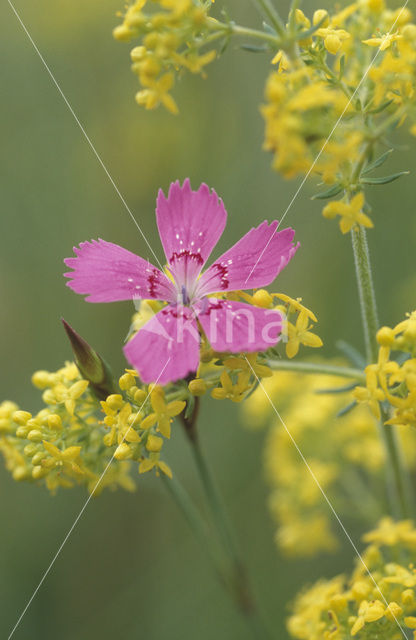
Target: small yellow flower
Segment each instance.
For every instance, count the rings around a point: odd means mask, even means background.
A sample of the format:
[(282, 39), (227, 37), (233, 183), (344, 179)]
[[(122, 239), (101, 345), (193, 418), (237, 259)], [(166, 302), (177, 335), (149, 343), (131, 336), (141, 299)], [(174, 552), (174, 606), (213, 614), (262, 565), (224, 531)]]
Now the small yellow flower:
[(397, 33), (392, 34), (386, 34), (379, 36), (374, 36), (370, 39), (364, 40), (363, 43), (367, 45), (375, 47), (379, 47), (380, 51), (383, 51), (390, 47), (393, 43), (401, 39), (403, 36)]
[(155, 109), (161, 102), (169, 112), (175, 115), (179, 112), (175, 101), (169, 92), (172, 88), (174, 83), (174, 78), (173, 73), (166, 73), (157, 80), (153, 81), (151, 86), (136, 93), (135, 99), (138, 104), (145, 106), (146, 109), (150, 110)]
[(66, 409), (70, 415), (74, 414), (76, 404), (76, 400), (82, 396), (86, 390), (89, 384), (88, 380), (79, 380), (70, 386), (69, 388), (62, 384), (59, 384), (53, 387), (53, 393), (56, 399), (57, 403), (63, 403)]
[(360, 225), (368, 228), (372, 228), (373, 224), (371, 220), (362, 210), (364, 203), (364, 195), (361, 191), (353, 197), (350, 202), (340, 201), (333, 201), (326, 205), (322, 212), (323, 216), (329, 219), (333, 219), (337, 215), (341, 216), (339, 224), (341, 230), (344, 234)]
[(323, 344), (322, 340), (315, 334), (310, 331), (309, 316), (304, 309), (299, 314), (295, 325), (287, 321), (287, 327), (288, 341), (286, 345), (286, 354), (288, 358), (292, 358), (297, 355), (301, 344), (315, 348), (321, 347)]
[(237, 383), (233, 384), (232, 380), (228, 372), (224, 371), (223, 372), (220, 377), (221, 388), (220, 386), (212, 390), (211, 395), (214, 399), (229, 399), (235, 402), (241, 402), (244, 398), (247, 392), (251, 387), (250, 381), (251, 373), (250, 371), (244, 371), (238, 374), (237, 379)]
[(351, 629), (351, 636), (354, 636), (364, 627), (365, 623), (377, 621), (383, 617), (386, 609), (384, 604), (379, 600), (375, 600), (371, 602), (364, 601), (361, 602), (358, 613), (358, 617), (354, 623)]
[(141, 461), (139, 467), (139, 473), (141, 474), (149, 471), (156, 468), (156, 474), (158, 475), (159, 470), (161, 471), (170, 478), (172, 478), (172, 472), (170, 468), (166, 463), (159, 459), (159, 453), (150, 453), (149, 458), (146, 458)]
[(67, 470), (82, 474), (83, 472), (79, 464), (79, 458), (81, 447), (79, 446), (71, 446), (63, 450), (61, 450), (51, 443), (44, 440), (43, 443), (44, 449), (52, 456), (53, 464), (51, 465), (47, 459), (43, 466), (49, 467), (51, 466), (56, 467), (60, 466)]
[(323, 38), (324, 42), (324, 45), (328, 52), (334, 55), (340, 50), (342, 46), (344, 41), (350, 38), (350, 34), (346, 31), (342, 29), (336, 29), (327, 27), (325, 28), (321, 28), (316, 31), (316, 35)]
[(150, 396), (153, 412), (144, 419), (140, 425), (142, 429), (149, 429), (157, 423), (159, 432), (166, 438), (170, 438), (171, 432), (171, 425), (173, 418), (181, 413), (184, 409), (187, 403), (183, 401), (173, 401), (167, 404), (165, 401), (163, 389), (156, 385), (151, 392)]
[(254, 372), (254, 374), (260, 378), (270, 377), (274, 374), (270, 368), (257, 362), (257, 352), (245, 354), (241, 357), (230, 357), (224, 360), (224, 365), (231, 370), (237, 370), (248, 371), (249, 373)]

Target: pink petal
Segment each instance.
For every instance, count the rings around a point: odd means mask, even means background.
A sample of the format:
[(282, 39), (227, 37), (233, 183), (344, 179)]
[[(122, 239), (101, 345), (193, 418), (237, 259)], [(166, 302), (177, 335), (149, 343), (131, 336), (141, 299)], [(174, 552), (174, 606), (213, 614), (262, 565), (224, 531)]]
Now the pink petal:
[(163, 385), (184, 378), (190, 373), (197, 370), (199, 363), (199, 333), (194, 313), (190, 308), (177, 305), (168, 305), (160, 311), (150, 320), (139, 331), (127, 344), (124, 348), (125, 355), (128, 360), (138, 372), (144, 383), (154, 382)]
[(198, 282), (197, 295), (201, 296), (224, 290), (229, 291), (262, 287), (269, 285), (291, 259), (300, 244), (293, 245), (294, 230), (289, 228), (276, 232), (278, 221), (273, 221), (270, 225), (265, 221), (257, 227), (252, 229), (207, 269)]
[(71, 280), (66, 284), (77, 293), (87, 296), (86, 300), (90, 302), (108, 302), (138, 298), (151, 298), (165, 300), (175, 300), (175, 291), (172, 283), (162, 272), (147, 261), (127, 250), (115, 244), (100, 239), (81, 243), (79, 248), (74, 247), (74, 251), (77, 257), (68, 258), (64, 260), (65, 264), (74, 270), (63, 274)]
[(283, 321), (281, 314), (276, 310), (258, 308), (251, 305), (234, 301), (223, 300), (212, 298), (204, 298), (195, 308), (198, 318), (211, 345), (214, 350), (223, 352), (242, 352), (263, 351), (273, 346), (277, 343), (282, 329)]
[(206, 184), (202, 184), (197, 191), (192, 191), (189, 179), (186, 179), (181, 187), (178, 181), (170, 185), (168, 197), (160, 189), (157, 200), (156, 215), (159, 232), (169, 267), (180, 285), (183, 284), (189, 290), (223, 232), (226, 222), (227, 214), (223, 204), (214, 190), (210, 190)]

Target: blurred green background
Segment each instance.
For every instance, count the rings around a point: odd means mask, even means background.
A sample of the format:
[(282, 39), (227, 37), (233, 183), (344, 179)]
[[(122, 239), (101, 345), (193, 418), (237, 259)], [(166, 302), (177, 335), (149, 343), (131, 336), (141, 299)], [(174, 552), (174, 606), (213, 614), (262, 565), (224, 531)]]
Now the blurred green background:
[[(61, 314), (120, 371), (125, 366), (120, 348), (129, 326), (132, 304), (89, 305), (64, 286), (62, 261), (81, 240), (102, 237), (147, 257), (145, 244), (6, 1), (0, 7), (3, 100), (1, 106), (2, 149), (1, 160), (2, 214), (0, 219), (1, 395), (35, 411), (40, 407), (39, 393), (31, 387), (30, 374), (38, 368), (54, 370), (72, 356), (59, 321)], [(37, 0), (16, 0), (15, 6), (147, 237), (162, 257), (154, 219), (156, 190), (189, 175), (194, 186), (205, 180), (224, 198), (230, 221), (218, 248), (220, 252), (265, 218), (280, 218), (299, 183), (285, 182), (270, 169), (270, 158), (262, 150), (263, 125), (259, 110), (269, 66), (268, 56), (248, 54), (231, 44), (223, 58), (209, 66), (207, 79), (189, 76), (178, 83), (175, 93), (181, 112), (176, 118), (163, 111), (146, 112), (135, 105), (136, 79), (129, 69), (129, 46), (113, 41), (110, 30), (117, 24), (116, 11), (122, 8), (119, 0)], [(92, 500), (15, 633), (14, 638), (100, 639), (121, 638), (224, 640), (250, 637), (217, 582), (205, 557), (156, 477), (141, 477), (136, 495), (110, 491)], [(202, 412), (201, 437), (226, 500), (260, 599), (278, 638), (287, 638), (284, 621), (288, 601), (304, 582), (348, 568), (352, 552), (345, 542), (342, 554), (308, 562), (281, 559), (273, 543), (273, 527), (266, 509), (267, 490), (262, 473), (263, 433), (245, 430), (239, 406), (205, 399)], [(61, 491), (53, 498), (43, 489), (13, 482), (1, 465), (0, 498), (3, 516), (0, 528), (0, 636), (6, 638), (87, 497), (83, 490)], [(341, 337), (362, 348), (359, 309), (348, 236), (341, 236), (336, 223), (323, 220), (319, 203), (310, 201), (311, 187), (306, 185), (285, 220), (295, 228), (302, 247), (274, 289), (302, 298), (319, 316), (317, 331), (324, 339), (324, 355), (336, 355), (335, 341)], [(416, 233), (412, 176), (371, 194), (376, 226), (369, 234), (382, 324), (394, 323), (415, 306), (414, 244)], [(171, 466), (199, 502), (202, 498), (186, 442), (177, 426), (167, 450)], [(261, 25), (248, 0), (217, 1), (217, 8), (226, 7), (243, 24)], [(390, 162), (391, 172), (414, 166), (414, 149), (405, 149)], [(305, 10), (318, 8), (319, 4), (308, 2)]]

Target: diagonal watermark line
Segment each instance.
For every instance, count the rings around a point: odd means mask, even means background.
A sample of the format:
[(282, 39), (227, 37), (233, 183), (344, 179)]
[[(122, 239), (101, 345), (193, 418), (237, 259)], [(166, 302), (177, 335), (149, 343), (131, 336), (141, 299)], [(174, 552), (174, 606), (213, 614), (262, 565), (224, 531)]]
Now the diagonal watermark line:
[(79, 119), (60, 86), (32, 37), (13, 4), (10, 0), (6, 0), (29, 40), (62, 98), (77, 124), (91, 149), (125, 208), (157, 262), (163, 272), (163, 267), (132, 212), (125, 199), (121, 193), (114, 180)]
[[(250, 368), (258, 383), (268, 400), (273, 410), (284, 428), (296, 450), (322, 495), (346, 537), (356, 554), (358, 558), (387, 607), (389, 604), (374, 577), (364, 560), (357, 547), (340, 518), (338, 514), (308, 462), (286, 424), (280, 414), (263, 384), (246, 356), (244, 356)], [(404, 637), (407, 640), (408, 636), (395, 615), (391, 610), (391, 614)]]
[[(244, 285), (246, 285), (254, 271), (264, 254), (273, 238), (295, 201), (328, 144), (350, 105), (367, 77), (382, 49), (382, 43), (381, 43), (374, 56), (343, 110), (318, 153), (308, 171), (305, 175), (295, 192), (287, 207), (277, 225), (260, 254), (255, 264), (246, 279)], [(385, 38), (389, 37), (400, 18), (407, 5), (410, 0), (406, 0)]]
[[(45, 580), (49, 574), (54, 564), (79, 521), (100, 484), (113, 461), (115, 457), (115, 452), (114, 452), (83, 506), (64, 538), (38, 584), (32, 594), (9, 635), (7, 640), (11, 639), (31, 604)], [(146, 403), (151, 393), (149, 390), (147, 396), (138, 410), (135, 418), (129, 428), (124, 435), (122, 440), (119, 444), (123, 443), (129, 431), (133, 428), (142, 408)], [(154, 384), (157, 384), (172, 357), (169, 357)]]

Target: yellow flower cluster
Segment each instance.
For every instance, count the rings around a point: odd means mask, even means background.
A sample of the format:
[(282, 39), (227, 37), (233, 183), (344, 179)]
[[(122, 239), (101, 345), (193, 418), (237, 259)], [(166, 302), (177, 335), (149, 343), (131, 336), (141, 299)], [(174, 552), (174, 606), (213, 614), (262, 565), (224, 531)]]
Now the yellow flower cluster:
[(172, 478), (172, 472), (169, 466), (161, 459), (160, 454), (165, 438), (170, 438), (172, 419), (182, 413), (186, 406), (186, 401), (176, 399), (177, 393), (166, 394), (163, 388), (157, 385), (142, 387), (137, 379), (137, 373), (133, 370), (128, 370), (120, 377), (119, 384), (123, 394), (112, 394), (100, 403), (105, 416), (104, 423), (108, 430), (103, 439), (104, 444), (114, 450), (114, 457), (118, 460), (133, 460), (139, 462), (139, 474), (155, 469), (157, 474), (161, 471)]
[[(322, 214), (329, 219), (340, 215), (340, 229), (344, 233), (359, 225), (373, 227), (365, 201), (364, 190), (367, 184), (378, 185), (392, 181), (407, 172), (381, 177), (373, 177), (368, 175), (380, 166), (387, 156), (374, 157), (385, 133), (409, 120), (411, 133), (416, 134), (416, 25), (411, 23), (411, 12), (407, 9), (388, 10), (383, 0), (361, 0), (332, 15), (323, 9), (316, 10), (311, 20), (298, 8), (295, 12), (295, 29), (310, 36), (299, 41), (297, 50), (280, 50), (273, 60), (279, 69), (270, 73), (265, 90), (266, 103), (262, 108), (265, 125), (265, 149), (274, 154), (274, 168), (288, 178), (298, 175), (318, 175), (327, 187), (314, 196), (319, 199), (334, 198), (341, 193), (342, 199), (327, 205)], [(380, 48), (376, 58), (372, 47)]]
[(175, 75), (179, 72), (187, 70), (193, 73), (201, 73), (204, 67), (216, 57), (216, 51), (205, 47), (209, 42), (208, 38), (209, 10), (211, 1), (177, 0), (137, 0), (125, 10), (122, 24), (115, 28), (113, 34), (116, 39), (123, 41), (139, 40), (139, 44), (131, 51), (132, 69), (139, 79), (142, 88), (136, 95), (136, 100), (139, 105), (144, 105), (146, 109), (153, 109), (161, 104), (172, 113), (176, 114), (178, 110), (176, 103), (170, 93), (175, 81)]
[[(189, 389), (192, 395), (201, 396), (210, 390), (213, 398), (218, 400), (229, 399), (235, 402), (240, 402), (246, 398), (256, 386), (259, 379), (272, 377), (273, 373), (266, 363), (269, 352), (260, 354), (256, 353), (238, 354), (221, 353), (213, 351), (204, 340), (201, 347), (200, 365), (196, 378), (189, 383)], [(237, 291), (227, 295), (228, 299), (236, 300), (240, 299), (255, 306), (279, 310), (282, 314), (285, 320), (282, 339), (286, 346), (286, 357), (293, 358), (298, 352), (301, 344), (310, 347), (322, 347), (322, 340), (309, 330), (312, 328), (311, 322), (317, 322), (317, 318), (311, 311), (301, 304), (301, 299), (293, 299), (285, 294), (277, 293), (270, 293), (264, 289), (258, 289), (251, 296), (248, 292)]]
[[(93, 490), (110, 458), (102, 444), (104, 430), (97, 417), (99, 404), (89, 387), (88, 381), (81, 379), (75, 363), (67, 363), (64, 367), (55, 372), (37, 371), (32, 378), (33, 385), (43, 391), (42, 398), (45, 406), (35, 415), (20, 409), (13, 403), (7, 401), (0, 404), (0, 449), (5, 459), (7, 467), (16, 481), (27, 480), (44, 482), (49, 490), (54, 492), (59, 487), (71, 487), (75, 484), (85, 484), (89, 490)], [(128, 490), (134, 489), (134, 485), (128, 474), (128, 465), (119, 465), (110, 469), (97, 490), (109, 485), (114, 487), (119, 485)]]
[(404, 637), (416, 638), (416, 573), (415, 569), (416, 555), (416, 530), (411, 521), (394, 522), (389, 518), (383, 518), (377, 528), (364, 536), (364, 541), (369, 544), (362, 555), (371, 576), (361, 562), (357, 561), (357, 565), (351, 576), (338, 576), (330, 580), (322, 580), (300, 593), (294, 602), (293, 613), (288, 620), (288, 630), (292, 637), (301, 640), (341, 640), (352, 637), (364, 640), (399, 640)]
[[(408, 317), (393, 328), (383, 327), (377, 332), (377, 340), (380, 346), (379, 351), (378, 362), (366, 367), (366, 387), (357, 387), (354, 391), (354, 396), (357, 401), (368, 405), (375, 416), (380, 419), (382, 413), (380, 407), (385, 403), (384, 408), (387, 415), (386, 424), (416, 426), (416, 312), (411, 312)], [(398, 352), (400, 356), (396, 359), (391, 358), (392, 352)]]
[[(15, 480), (43, 481), (51, 491), (76, 484), (83, 484), (95, 492), (103, 487), (120, 485), (127, 489), (135, 488), (129, 473), (133, 462), (138, 462), (139, 474), (152, 470), (172, 476), (172, 471), (161, 458), (161, 450), (165, 439), (170, 439), (172, 419), (180, 415), (191, 416), (195, 406), (195, 398), (210, 392), (213, 398), (240, 402), (254, 390), (259, 378), (272, 377), (272, 370), (266, 365), (268, 353), (235, 354), (215, 352), (202, 335), (199, 367), (195, 378), (162, 387), (157, 385), (142, 385), (136, 371), (129, 369), (120, 377), (117, 390), (109, 372), (104, 370), (100, 357), (68, 325), (67, 330), (82, 357), (85, 377), (97, 366), (100, 370), (100, 385), (83, 378), (76, 363), (68, 363), (56, 372), (38, 371), (32, 377), (33, 384), (42, 391), (43, 408), (35, 415), (19, 409), (14, 403), (7, 401), (0, 404), (0, 449)], [(288, 322), (288, 341), (286, 347), (289, 356), (293, 358), (301, 343), (311, 346), (320, 346), (321, 340), (309, 331), (309, 319), (316, 321), (315, 316), (298, 301), (281, 294), (270, 294), (264, 290), (258, 290), (251, 296), (243, 291), (231, 294), (235, 299), (240, 297), (254, 305), (278, 308), (293, 320), (293, 315), (298, 316), (295, 323)], [(153, 301), (143, 301), (139, 311), (133, 317), (131, 328), (133, 335), (161, 306)]]
[[(319, 394), (316, 390), (337, 387), (346, 383), (342, 379), (320, 375), (311, 376), (282, 371), (263, 382), (268, 395), (275, 403), (287, 429), (264, 402), (265, 393), (259, 388), (245, 403), (244, 410), (249, 421), (263, 413), (263, 420), (269, 415), (273, 420), (273, 425), (268, 434), (265, 449), (265, 471), (271, 490), (269, 501), (271, 513), (277, 525), (276, 542), (283, 552), (292, 556), (311, 556), (322, 551), (333, 551), (338, 546), (332, 519), (317, 482), (328, 495), (336, 508), (354, 500), (354, 509), (360, 511), (363, 517), (380, 515), (373, 496), (366, 486), (363, 477), (381, 472), (383, 461), (383, 450), (378, 438), (376, 422), (368, 412), (363, 410), (348, 413), (340, 418), (336, 414), (345, 407), (345, 396), (338, 394)], [(294, 440), (309, 464), (309, 470), (295, 448)]]
[(335, 181), (339, 172), (358, 157), (363, 136), (348, 123), (337, 129), (336, 133), (314, 166), (314, 161), (338, 119), (348, 105), (348, 98), (339, 86), (327, 82), (313, 67), (297, 65), (286, 70), (272, 71), (267, 81), (265, 93), (266, 103), (261, 109), (265, 122), (265, 137), (264, 148), (274, 154), (274, 168), (289, 179), (299, 174), (306, 174), (313, 168), (314, 172), (321, 174), (325, 182), (331, 183)]

